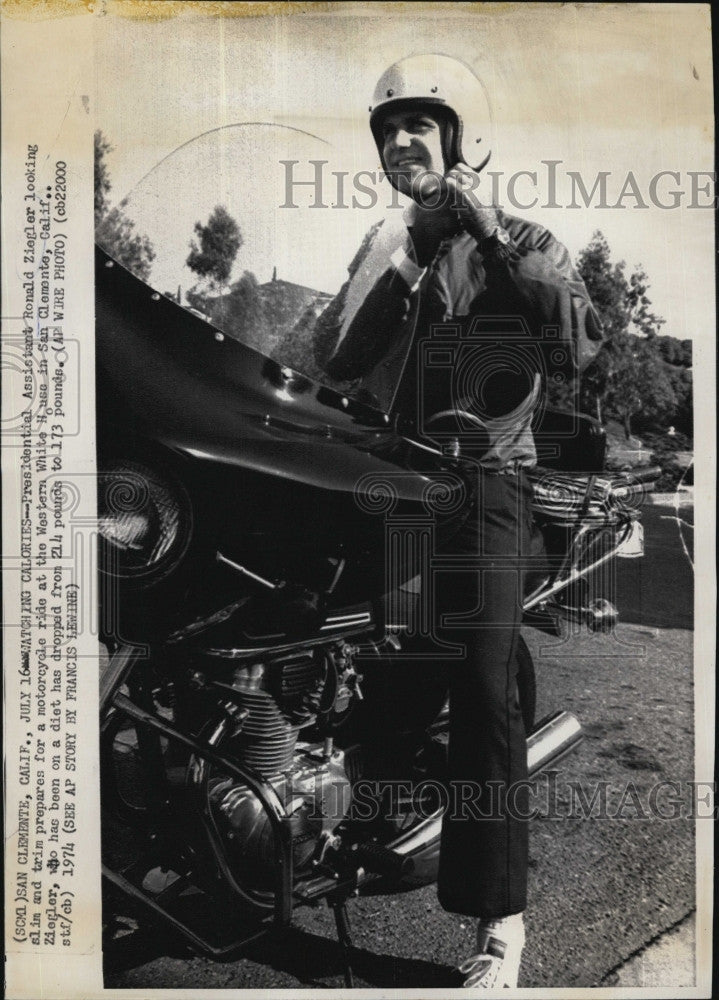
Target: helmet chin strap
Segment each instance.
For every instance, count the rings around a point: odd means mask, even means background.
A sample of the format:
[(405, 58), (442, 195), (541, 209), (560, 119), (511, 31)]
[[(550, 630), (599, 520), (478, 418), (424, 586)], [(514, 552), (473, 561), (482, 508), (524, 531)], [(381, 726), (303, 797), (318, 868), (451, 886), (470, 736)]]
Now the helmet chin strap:
[(477, 168), (473, 168), (479, 175), (486, 166), (489, 162), (491, 157), (491, 149), (487, 154), (484, 159)]

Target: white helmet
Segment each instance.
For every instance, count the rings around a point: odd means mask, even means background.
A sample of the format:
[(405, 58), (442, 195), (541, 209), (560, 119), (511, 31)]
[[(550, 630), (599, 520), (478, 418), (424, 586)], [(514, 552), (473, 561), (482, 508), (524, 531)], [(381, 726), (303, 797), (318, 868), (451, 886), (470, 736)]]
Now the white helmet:
[(448, 119), (443, 138), (447, 170), (460, 161), (479, 172), (486, 164), (491, 154), (492, 122), (488, 99), (483, 85), (468, 66), (455, 58), (435, 53), (408, 56), (391, 65), (381, 76), (375, 88), (370, 114), (370, 126), (384, 166), (383, 149), (382, 122), (386, 113), (401, 112), (405, 106), (421, 105), (431, 110), (432, 106), (446, 110)]

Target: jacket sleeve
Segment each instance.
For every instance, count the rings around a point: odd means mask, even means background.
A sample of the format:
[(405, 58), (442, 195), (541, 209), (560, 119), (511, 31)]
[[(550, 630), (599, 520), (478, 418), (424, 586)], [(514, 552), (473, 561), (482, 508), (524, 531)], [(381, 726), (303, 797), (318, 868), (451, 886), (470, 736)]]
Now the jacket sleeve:
[(411, 296), (417, 294), (417, 288), (412, 289), (402, 270), (387, 257), (387, 266), (367, 291), (351, 319), (347, 323), (348, 301), (351, 286), (372, 245), (381, 224), (379, 222), (367, 235), (348, 270), (348, 279), (317, 320), (313, 335), (313, 346), (315, 361), (330, 377), (338, 381), (352, 380), (367, 375), (386, 354), (393, 337), (409, 313)]
[(572, 264), (568, 250), (545, 229), (524, 224), (517, 236), (518, 250), (525, 250), (524, 262), (520, 261), (513, 263), (514, 276), (518, 286), (526, 285), (525, 292), (537, 306), (540, 314), (548, 311), (551, 317), (545, 321), (550, 325), (555, 319), (561, 322), (560, 339), (573, 341), (575, 362), (578, 372), (582, 372), (598, 351), (604, 339), (603, 325), (581, 277)]
[[(571, 383), (596, 353), (602, 341), (601, 323), (581, 278), (572, 266), (568, 251), (545, 230), (532, 224), (516, 220), (507, 226), (512, 238), (511, 253), (507, 259), (500, 261), (483, 260), (486, 286), (466, 318), (470, 328), (477, 329), (477, 318), (494, 317), (485, 339), (482, 379), (483, 409), (488, 416), (499, 417), (512, 411), (536, 392), (538, 375), (545, 384), (552, 380)], [(532, 345), (515, 348), (516, 363), (507, 360), (513, 344), (501, 333), (503, 322), (522, 320), (531, 332)], [(497, 362), (493, 363), (492, 336), (494, 336)]]

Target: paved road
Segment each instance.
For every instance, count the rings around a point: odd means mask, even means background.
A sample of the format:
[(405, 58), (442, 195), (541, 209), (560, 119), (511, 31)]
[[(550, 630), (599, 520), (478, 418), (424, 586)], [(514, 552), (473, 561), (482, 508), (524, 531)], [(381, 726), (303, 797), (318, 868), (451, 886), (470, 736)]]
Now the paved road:
[[(535, 803), (543, 814), (532, 823), (530, 858), (530, 906), (526, 920), (528, 937), (519, 986), (544, 987), (613, 985), (618, 967), (653, 939), (682, 920), (694, 907), (693, 823), (688, 818), (662, 819), (655, 812), (670, 814), (675, 799), (686, 814), (689, 794), (667, 785), (650, 795), (659, 782), (689, 782), (693, 779), (692, 592), (690, 509), (681, 511), (684, 524), (677, 524), (669, 507), (646, 509), (646, 558), (617, 562), (616, 599), (623, 623), (612, 636), (577, 635), (561, 642), (529, 629), (525, 635), (536, 660), (539, 691), (539, 716), (559, 707), (574, 711), (584, 723), (586, 738), (580, 749), (559, 763), (554, 796), (547, 796), (548, 780), (540, 780)], [(241, 961), (219, 963), (188, 957), (176, 943), (144, 935), (140, 951), (127, 954), (119, 968), (106, 971), (106, 986), (130, 988), (330, 988), (343, 986), (330, 912), (323, 909), (298, 911), (294, 930), (282, 941), (266, 940), (250, 947)], [(440, 910), (432, 886), (405, 895), (359, 899), (350, 903), (357, 987), (384, 988), (441, 987), (449, 968), (472, 949), (473, 928), (469, 920)], [(607, 816), (582, 814), (568, 788), (571, 781), (581, 782), (588, 802), (602, 780), (606, 788)]]

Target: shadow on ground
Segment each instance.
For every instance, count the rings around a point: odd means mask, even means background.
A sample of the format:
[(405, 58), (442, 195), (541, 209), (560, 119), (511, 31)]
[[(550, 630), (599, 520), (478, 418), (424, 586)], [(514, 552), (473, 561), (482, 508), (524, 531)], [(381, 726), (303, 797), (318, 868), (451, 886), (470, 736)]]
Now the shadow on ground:
[[(269, 930), (267, 935), (242, 949), (241, 955), (228, 960), (225, 966), (228, 981), (224, 985), (231, 988), (232, 964), (238, 957), (291, 977), (306, 987), (326, 988), (343, 985), (343, 967), (338, 944), (335, 940), (296, 928), (291, 928), (281, 935)], [(386, 989), (415, 988), (446, 988), (450, 982), (452, 967), (427, 961), (384, 954), (358, 947), (352, 949), (351, 962), (356, 982), (370, 987)], [(190, 957), (180, 941), (166, 934), (147, 936), (146, 928), (143, 934), (136, 932), (128, 936), (105, 957), (105, 988), (129, 987), (127, 971), (161, 956), (177, 958)], [(192, 985), (193, 973), (185, 967), (182, 976), (182, 986), (189, 989)], [(216, 970), (222, 974), (222, 963), (216, 963)], [(170, 988), (176, 984), (166, 981), (162, 984)], [(198, 968), (198, 980), (205, 978)]]
[(664, 629), (693, 629), (694, 599), (693, 552), (692, 508), (682, 508), (677, 515), (672, 507), (645, 506), (642, 512), (645, 542), (645, 557), (636, 559), (615, 560), (617, 587), (616, 602), (622, 622)]

